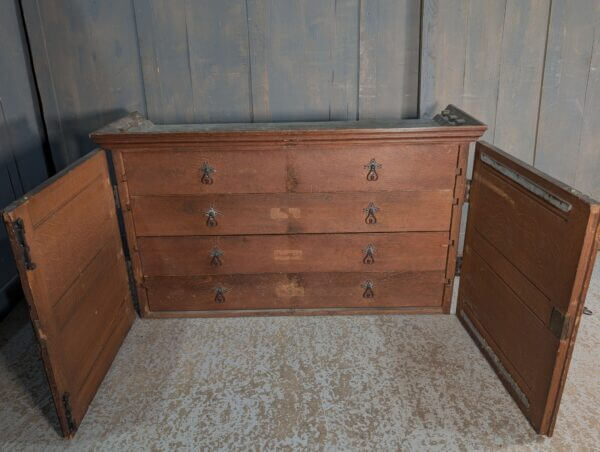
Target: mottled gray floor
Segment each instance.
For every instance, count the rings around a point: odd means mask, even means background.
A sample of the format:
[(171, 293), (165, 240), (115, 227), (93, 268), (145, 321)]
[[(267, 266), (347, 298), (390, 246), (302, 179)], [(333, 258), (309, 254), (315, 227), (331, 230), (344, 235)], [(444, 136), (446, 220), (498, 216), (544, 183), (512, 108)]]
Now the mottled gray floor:
[(78, 449), (115, 450), (180, 449), (233, 450), (263, 449), (390, 450), (479, 450), (483, 449), (520, 450), (591, 450), (600, 447), (600, 269), (598, 264), (586, 303), (596, 314), (584, 317), (553, 439), (536, 436), (455, 316), (384, 316), (137, 320), (73, 441), (62, 440), (25, 309), (19, 307), (0, 326), (0, 450), (47, 450)]

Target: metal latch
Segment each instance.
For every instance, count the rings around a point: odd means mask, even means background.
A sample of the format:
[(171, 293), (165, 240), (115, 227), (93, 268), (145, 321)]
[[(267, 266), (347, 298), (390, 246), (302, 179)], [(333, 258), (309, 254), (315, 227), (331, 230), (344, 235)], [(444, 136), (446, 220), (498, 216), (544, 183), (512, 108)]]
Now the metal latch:
[(553, 307), (551, 315), (549, 327), (551, 331), (559, 340), (563, 340), (566, 336), (568, 331), (569, 322), (569, 318), (562, 313), (554, 307)]
[(471, 179), (466, 179), (465, 183), (464, 202), (470, 202), (470, 193), (471, 189), (472, 181)]
[(23, 259), (26, 270), (33, 270), (36, 268), (36, 264), (31, 260), (30, 249), (27, 243), (25, 233), (24, 223), (22, 218), (18, 218), (12, 223), (15, 233), (17, 242), (20, 246)]

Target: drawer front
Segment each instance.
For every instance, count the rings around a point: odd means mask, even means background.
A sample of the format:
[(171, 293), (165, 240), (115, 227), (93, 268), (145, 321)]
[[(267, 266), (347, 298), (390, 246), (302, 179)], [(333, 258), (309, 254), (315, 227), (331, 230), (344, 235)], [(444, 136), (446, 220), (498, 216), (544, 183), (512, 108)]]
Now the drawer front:
[(123, 158), (129, 190), (132, 195), (193, 195), (211, 193), (256, 193), (287, 192), (287, 166), (286, 152), (282, 150), (268, 151), (249, 151), (179, 151), (123, 152)]
[(313, 146), (301, 149), (294, 149), (290, 154), (290, 163), (289, 186), (296, 192), (362, 192), (404, 190), (436, 190), (453, 189), (455, 181), (458, 151), (458, 145), (390, 145), (362, 146), (343, 144), (339, 148), (329, 149)]
[(136, 234), (140, 236), (223, 235), (360, 232), (449, 231), (452, 205), (452, 190), (434, 191), (408, 191), (371, 193), (301, 194), (207, 195), (194, 197), (160, 196), (131, 198)]
[(149, 304), (152, 311), (190, 311), (241, 310), (302, 308), (309, 309), (332, 308), (433, 307), (442, 305), (443, 271), (429, 272), (389, 273), (301, 273), (248, 275), (145, 277), (145, 283), (148, 293)]
[(214, 275), (227, 274), (277, 273), (328, 272), (404, 272), (441, 271), (445, 269), (448, 245), (448, 234), (444, 232), (423, 232), (415, 233), (337, 234), (269, 235), (210, 237), (141, 237), (138, 242), (144, 275), (151, 276)]
[(358, 145), (350, 143), (340, 143), (332, 147), (313, 146), (274, 150), (228, 150), (125, 152), (123, 156), (129, 190), (132, 195), (198, 195), (210, 193), (260, 193), (370, 192), (400, 190), (442, 190), (454, 188), (458, 147), (454, 145)]

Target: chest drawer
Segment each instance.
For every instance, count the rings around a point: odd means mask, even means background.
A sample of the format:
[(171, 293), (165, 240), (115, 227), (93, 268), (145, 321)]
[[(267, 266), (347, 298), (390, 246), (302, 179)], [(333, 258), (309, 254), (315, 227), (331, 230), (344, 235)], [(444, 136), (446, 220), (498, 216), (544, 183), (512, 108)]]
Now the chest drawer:
[(207, 195), (192, 197), (168, 196), (132, 197), (131, 202), (137, 236), (225, 235), (308, 233), (428, 231), (447, 231), (450, 226), (450, 215), (453, 199), (451, 190), (433, 191), (407, 191), (370, 193), (302, 194)]
[(394, 273), (288, 273), (249, 275), (168, 276), (144, 278), (147, 291), (150, 308), (154, 311), (197, 311), (279, 309), (302, 308), (308, 309), (351, 308), (435, 307), (441, 305), (443, 285), (443, 272)]
[(144, 275), (158, 276), (238, 274), (259, 273), (340, 272), (382, 272), (393, 271), (402, 272), (441, 271), (445, 269), (449, 235), (445, 232), (423, 232), (417, 233), (334, 234), (275, 235), (208, 237), (141, 237), (138, 242)]
[(368, 146), (345, 143), (342, 147), (324, 148), (317, 146), (311, 146), (290, 151), (289, 178), (288, 185), (296, 192), (364, 192), (406, 190), (445, 190), (454, 188), (457, 162), (458, 147), (453, 145), (374, 145)]
[(129, 191), (133, 195), (192, 195), (212, 193), (278, 193), (287, 191), (287, 156), (283, 150), (265, 151), (254, 150), (250, 151), (171, 151), (131, 152), (123, 153), (123, 160), (127, 177)]
[(457, 160), (457, 146), (447, 145), (382, 145), (360, 146), (350, 143), (342, 143), (332, 147), (296, 147), (273, 150), (227, 150), (128, 152), (122, 154), (131, 195), (198, 195), (212, 193), (277, 193), (292, 192), (305, 193), (328, 192), (369, 192), (399, 190), (436, 190), (451, 189), (454, 185)]

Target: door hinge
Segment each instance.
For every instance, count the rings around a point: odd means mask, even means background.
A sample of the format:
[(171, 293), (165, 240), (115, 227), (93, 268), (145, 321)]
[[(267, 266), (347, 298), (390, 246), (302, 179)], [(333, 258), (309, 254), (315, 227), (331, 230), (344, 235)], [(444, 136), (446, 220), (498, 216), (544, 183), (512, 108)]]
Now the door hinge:
[(465, 183), (464, 202), (470, 202), (470, 193), (471, 189), (472, 181), (471, 179), (466, 179)]
[(36, 268), (36, 264), (31, 260), (30, 249), (27, 243), (25, 233), (24, 223), (22, 218), (18, 218), (11, 223), (15, 232), (17, 242), (20, 248), (24, 264), (27, 270), (33, 270)]
[(118, 209), (119, 211), (121, 207), (119, 194), (118, 192), (118, 188), (116, 185), (112, 185), (114, 201), (117, 211)]
[(460, 276), (461, 274), (463, 262), (463, 256), (457, 256), (456, 260), (455, 269), (455, 276)]
[(62, 397), (62, 401), (68, 428), (69, 429), (69, 433), (73, 433), (77, 430), (77, 426), (73, 418), (72, 414), (72, 410), (70, 402), (70, 395), (68, 392), (64, 392)]
[(560, 340), (566, 339), (567, 334), (569, 325), (569, 318), (562, 313), (554, 307), (553, 307), (551, 315), (549, 328), (554, 335)]

